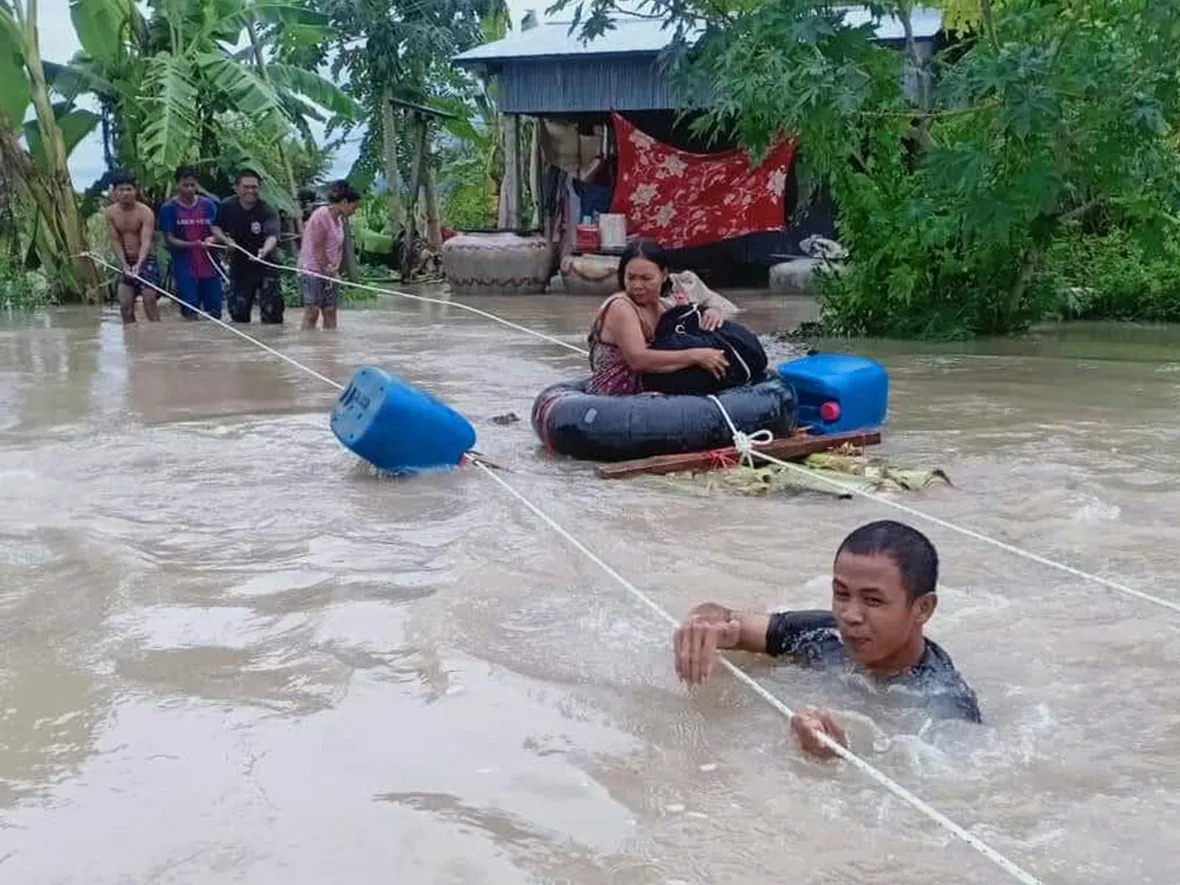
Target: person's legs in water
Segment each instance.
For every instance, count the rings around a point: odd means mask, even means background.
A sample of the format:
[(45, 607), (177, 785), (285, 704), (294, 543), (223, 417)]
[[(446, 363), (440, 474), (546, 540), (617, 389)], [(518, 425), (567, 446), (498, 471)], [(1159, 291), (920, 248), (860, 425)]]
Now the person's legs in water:
[(339, 298), (339, 285), (335, 283), (329, 283), (321, 280), (321, 309), (323, 316), (323, 329), (337, 329), (337, 306)]
[(316, 328), (320, 311), (319, 298), (319, 288), (322, 283), (318, 278), (300, 275), (298, 280), (301, 297), (304, 308), (303, 319), (301, 329), (310, 330)]
[(266, 273), (260, 278), (258, 298), (260, 317), (260, 322), (264, 324), (282, 324), (284, 320), (284, 312), (285, 306), (278, 276), (273, 273)]
[(120, 277), (117, 289), (121, 316), (124, 325), (136, 323), (135, 310), (135, 305), (137, 290), (134, 280), (124, 275)]
[(230, 292), (228, 308), (232, 320), (237, 323), (250, 323), (253, 308), (257, 285), (256, 281), (248, 277), (234, 275), (231, 279)]
[(209, 315), (218, 319), (222, 318), (222, 304), (223, 298), (222, 279), (218, 276), (200, 280), (197, 285), (198, 291), (198, 306)]
[(198, 318), (194, 308), (198, 307), (198, 281), (187, 268), (173, 263), (173, 274), (177, 295), (182, 303), (181, 308), (181, 316), (187, 320), (194, 320)]
[(154, 286), (160, 286), (160, 274), (155, 258), (149, 255), (141, 266), (139, 275), (144, 282), (137, 282), (138, 290), (143, 302), (145, 315), (150, 322), (158, 322), (160, 318), (158, 299), (158, 294)]

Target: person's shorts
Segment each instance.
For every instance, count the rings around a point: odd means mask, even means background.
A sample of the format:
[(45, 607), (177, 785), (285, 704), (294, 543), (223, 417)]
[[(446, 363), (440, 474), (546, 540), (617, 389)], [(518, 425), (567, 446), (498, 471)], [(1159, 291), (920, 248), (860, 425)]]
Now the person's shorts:
[[(160, 286), (160, 275), (157, 263), (154, 257), (149, 255), (140, 267), (139, 278), (132, 277), (126, 274), (121, 275), (120, 282), (129, 287), (134, 295), (142, 295), (149, 298), (157, 297), (157, 291), (150, 286)], [(127, 260), (133, 265), (136, 256), (132, 256)]]
[(299, 275), (299, 289), (304, 307), (328, 308), (336, 308), (338, 301), (339, 285), (316, 277)]

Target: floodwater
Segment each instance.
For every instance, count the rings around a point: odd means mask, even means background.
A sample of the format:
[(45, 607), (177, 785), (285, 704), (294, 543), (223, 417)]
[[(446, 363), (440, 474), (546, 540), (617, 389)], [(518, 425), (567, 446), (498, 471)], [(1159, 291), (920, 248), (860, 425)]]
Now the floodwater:
[[(0, 316), (0, 881), (14, 885), (484, 883), (853, 883), (875, 885), (1009, 882), (1007, 874), (848, 766), (803, 758), (777, 713), (726, 674), (690, 693), (674, 680), (669, 628), (477, 469), (404, 483), (375, 478), (336, 444), (326, 424), (335, 391), (210, 323), (122, 326), (111, 309)], [(878, 702), (816, 674), (741, 661), (788, 704), (826, 704), (848, 723), (854, 750), (1047, 883), (1180, 882), (1180, 615), (929, 526), (943, 556), (942, 600), (931, 630), (979, 692), (986, 726), (945, 725), (917, 734)], [(906, 496), (910, 506), (1161, 596), (1180, 601), (1175, 527), (1180, 523), (1180, 330), (1078, 326), (1020, 341), (945, 347), (860, 343), (892, 372), (891, 417), (882, 451), (896, 463), (945, 468), (957, 485)], [(747, 498), (684, 480), (597, 481), (587, 467), (542, 457), (527, 422), (532, 397), (545, 383), (583, 371), (582, 357), (455, 309), (393, 300), (343, 312), (338, 334), (252, 327), (268, 343), (343, 383), (360, 364), (378, 364), (438, 394), (467, 415), (507, 480), (677, 617), (703, 599), (745, 606), (824, 606), (831, 555), (846, 531), (892, 512), (879, 503), (822, 496)], [(482, 307), (579, 344), (595, 301), (560, 297), (484, 299)], [(811, 318), (808, 302), (743, 298), (748, 324), (761, 331)], [(510, 411), (523, 420), (502, 426), (488, 419)]]

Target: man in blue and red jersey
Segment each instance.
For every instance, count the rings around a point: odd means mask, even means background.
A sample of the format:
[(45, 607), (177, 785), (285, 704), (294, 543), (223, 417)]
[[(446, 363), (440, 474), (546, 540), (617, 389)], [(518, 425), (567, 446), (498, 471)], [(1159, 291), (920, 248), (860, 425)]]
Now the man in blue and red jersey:
[(162, 206), (159, 213), (159, 226), (171, 251), (173, 275), (178, 295), (184, 304), (180, 310), (186, 319), (197, 319), (194, 307), (220, 320), (222, 313), (222, 279), (214, 265), (214, 258), (209, 249), (218, 214), (217, 201), (199, 195), (196, 173), (192, 168), (182, 167), (176, 171), (177, 195)]

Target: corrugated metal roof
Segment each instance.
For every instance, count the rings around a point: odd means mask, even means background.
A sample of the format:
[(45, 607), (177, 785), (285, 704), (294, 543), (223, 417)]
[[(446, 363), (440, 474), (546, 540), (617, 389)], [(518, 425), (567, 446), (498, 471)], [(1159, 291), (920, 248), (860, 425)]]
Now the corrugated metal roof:
[[(542, 23), (527, 31), (513, 33), (503, 39), (476, 47), (454, 57), (455, 63), (464, 66), (482, 65), (495, 62), (580, 56), (644, 54), (656, 55), (670, 43), (674, 31), (660, 21), (622, 16), (614, 20), (615, 27), (592, 41), (583, 41), (578, 31), (570, 32), (571, 21), (551, 21)], [(930, 39), (941, 29), (942, 15), (938, 9), (918, 7), (911, 13), (911, 21), (916, 39)], [(896, 18), (890, 17), (881, 21), (876, 28), (877, 39), (884, 41), (903, 40), (902, 26)], [(870, 21), (871, 15), (865, 7), (849, 7), (845, 20), (851, 25), (859, 25)]]

